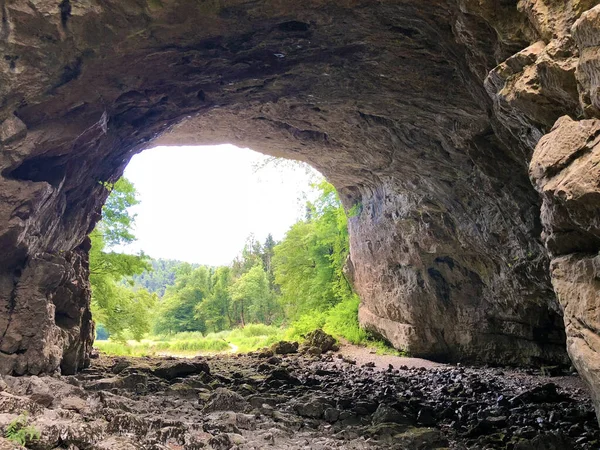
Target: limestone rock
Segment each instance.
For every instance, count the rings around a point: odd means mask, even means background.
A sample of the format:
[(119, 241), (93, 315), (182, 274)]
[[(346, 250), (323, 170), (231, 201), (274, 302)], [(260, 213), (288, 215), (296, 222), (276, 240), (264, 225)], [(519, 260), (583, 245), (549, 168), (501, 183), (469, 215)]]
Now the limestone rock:
[(310, 353), (311, 354), (322, 354), (328, 351), (332, 350), (334, 351), (338, 349), (335, 338), (319, 329), (317, 329), (307, 334), (303, 343), (300, 349), (301, 351)]
[[(0, 372), (13, 374), (54, 372), (73, 373), (89, 363), (93, 333), (87, 279), (87, 235), (97, 221), (108, 193), (99, 181), (115, 181), (133, 154), (154, 145), (231, 143), (311, 163), (337, 187), (345, 208), (357, 212), (349, 220), (351, 247), (348, 273), (361, 300), (361, 323), (403, 350), (441, 360), (463, 360), (512, 363), (566, 362), (561, 313), (550, 284), (547, 255), (539, 239), (539, 201), (525, 171), (533, 147), (558, 115), (577, 114), (578, 102), (591, 118), (597, 104), (594, 35), (597, 12), (592, 1), (552, 2), (542, 0), (514, 2), (450, 0), (387, 2), (276, 2), (242, 3), (226, 0), (214, 5), (183, 0), (164, 2), (71, 2), (69, 11), (58, 8), (54, 0), (7, 1), (2, 13), (0, 79), (1, 150), (0, 155)], [(485, 86), (483, 78), (496, 67)]]
[(271, 346), (271, 351), (275, 354), (281, 354), (281, 355), (285, 354), (296, 353), (298, 350), (298, 343), (296, 342), (281, 341), (276, 343)]
[(597, 411), (600, 411), (600, 344), (598, 338), (600, 331), (600, 321), (595, 312), (600, 298), (600, 284), (597, 277), (600, 272), (600, 260), (597, 253), (600, 248), (600, 183), (600, 120), (574, 121), (566, 116), (557, 121), (552, 131), (538, 143), (530, 165), (530, 173), (543, 199), (542, 214), (546, 246), (554, 257), (551, 263), (552, 282), (564, 311), (568, 352), (574, 364), (593, 392)]
[(200, 361), (196, 360), (192, 361), (187, 361), (176, 360), (172, 361), (166, 361), (151, 371), (156, 376), (163, 379), (170, 380), (175, 378), (184, 377), (192, 375), (196, 375), (202, 373), (210, 374), (210, 369), (208, 365), (205, 361)]
[(4, 143), (8, 143), (13, 140), (17, 140), (21, 138), (26, 134), (27, 128), (23, 122), (17, 117), (13, 115), (3, 121), (0, 125), (0, 144)]

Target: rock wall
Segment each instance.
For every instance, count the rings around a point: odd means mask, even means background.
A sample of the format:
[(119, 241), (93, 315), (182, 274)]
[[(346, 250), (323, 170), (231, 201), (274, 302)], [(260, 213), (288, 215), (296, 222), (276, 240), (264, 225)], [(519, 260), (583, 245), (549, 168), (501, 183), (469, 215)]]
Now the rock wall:
[[(0, 310), (0, 366), (3, 372), (32, 373), (75, 370), (86, 364), (93, 328), (90, 321), (85, 238), (98, 219), (106, 193), (102, 182), (117, 180), (132, 155), (154, 144), (205, 144), (229, 142), (271, 154), (307, 161), (323, 172), (339, 191), (346, 207), (360, 211), (350, 219), (352, 280), (361, 297), (360, 322), (412, 354), (444, 360), (540, 365), (566, 361), (563, 308), (569, 335), (569, 351), (585, 377), (600, 386), (585, 370), (592, 367), (573, 336), (584, 327), (571, 325), (573, 318), (587, 314), (581, 305), (568, 307), (575, 292), (594, 280), (575, 268), (582, 263), (593, 274), (593, 257), (574, 256), (595, 246), (593, 195), (567, 205), (553, 184), (578, 157), (547, 156), (546, 169), (531, 167), (542, 199), (529, 181), (528, 167), (535, 146), (562, 115), (575, 120), (597, 117), (599, 112), (596, 1), (407, 0), (279, 1), (104, 0), (27, 2), (0, 0), (0, 99)], [(564, 244), (570, 238), (551, 236), (568, 229), (581, 241), (581, 249)], [(543, 222), (545, 241), (552, 257), (552, 278), (561, 307), (551, 285), (548, 253), (540, 237)], [(564, 143), (551, 152), (582, 152)], [(586, 185), (591, 191), (595, 179), (592, 172)], [(583, 203), (588, 215), (574, 212)], [(592, 304), (594, 285), (586, 289)]]

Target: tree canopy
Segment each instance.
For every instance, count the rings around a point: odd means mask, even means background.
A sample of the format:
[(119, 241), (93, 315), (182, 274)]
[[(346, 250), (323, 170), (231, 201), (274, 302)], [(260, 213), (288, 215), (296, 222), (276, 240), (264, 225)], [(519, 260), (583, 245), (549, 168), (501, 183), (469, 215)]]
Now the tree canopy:
[(357, 315), (358, 300), (344, 274), (344, 267), (349, 251), (347, 219), (334, 187), (324, 181), (318, 185), (320, 194), (316, 201), (306, 204), (306, 217), (292, 226), (280, 243), (269, 234), (263, 243), (251, 235), (237, 258), (228, 266), (215, 267), (201, 266), (176, 261), (150, 260), (143, 255), (126, 255), (110, 251), (111, 247), (135, 240), (131, 230), (135, 218), (127, 209), (137, 203), (135, 188), (128, 180), (122, 179), (114, 185), (103, 212), (104, 219), (92, 234), (91, 264), (94, 313), (113, 337), (121, 338), (127, 333), (137, 340), (150, 330), (160, 335), (184, 332), (218, 332), (251, 324), (284, 325), (298, 328), (330, 325), (342, 329), (358, 331)]

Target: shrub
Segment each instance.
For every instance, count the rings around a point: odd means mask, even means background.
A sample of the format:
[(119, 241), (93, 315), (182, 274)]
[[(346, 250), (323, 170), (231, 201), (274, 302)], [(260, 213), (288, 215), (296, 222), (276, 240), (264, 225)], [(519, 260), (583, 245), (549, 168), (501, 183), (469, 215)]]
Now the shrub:
[(39, 431), (34, 427), (28, 425), (28, 413), (24, 412), (11, 422), (8, 426), (5, 433), (5, 438), (23, 446), (27, 444), (40, 439), (41, 435)]

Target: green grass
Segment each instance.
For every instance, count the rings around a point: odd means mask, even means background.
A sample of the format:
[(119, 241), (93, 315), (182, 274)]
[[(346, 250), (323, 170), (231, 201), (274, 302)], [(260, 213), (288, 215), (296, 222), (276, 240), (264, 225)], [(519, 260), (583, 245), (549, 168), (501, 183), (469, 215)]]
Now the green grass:
[(186, 356), (211, 353), (227, 352), (232, 350), (231, 343), (241, 352), (249, 352), (272, 344), (284, 338), (284, 332), (281, 328), (260, 324), (248, 324), (245, 328), (224, 331), (217, 333), (210, 333), (204, 336), (201, 332), (185, 332), (168, 335), (150, 336), (140, 341), (129, 340), (125, 342), (118, 342), (109, 340), (101, 341), (96, 341), (95, 345), (97, 349), (113, 356), (151, 356), (164, 354)]
[(338, 339), (342, 339), (354, 344), (365, 344), (370, 338), (367, 332), (360, 327), (358, 321), (358, 316), (359, 298), (355, 296), (339, 303), (331, 309), (321, 312), (314, 312), (302, 316), (297, 320), (292, 322), (286, 333), (287, 339), (300, 339), (309, 332), (319, 328)]
[(188, 355), (206, 353), (213, 353), (229, 351), (231, 347), (225, 340), (217, 338), (203, 337), (201, 333), (178, 333), (180, 334), (169, 336), (150, 336), (146, 339), (139, 341), (130, 340), (125, 342), (120, 342), (108, 340), (104, 341), (96, 341), (95, 346), (100, 350), (110, 355), (117, 356), (150, 356), (163, 354), (184, 356)]
[(402, 352), (397, 351), (384, 342), (373, 337), (359, 326), (357, 317), (359, 300), (355, 297), (344, 301), (324, 312), (315, 312), (302, 316), (285, 328), (261, 324), (249, 324), (241, 328), (203, 335), (199, 332), (184, 332), (167, 335), (150, 336), (140, 341), (130, 340), (126, 342), (106, 341), (96, 341), (95, 346), (101, 351), (113, 356), (147, 356), (162, 355), (189, 356), (225, 352), (230, 352), (234, 348), (243, 353), (269, 346), (281, 340), (293, 340), (302, 341), (304, 335), (319, 328), (332, 335), (337, 339), (347, 341), (353, 344), (375, 348), (378, 354), (390, 354), (402, 356)]

